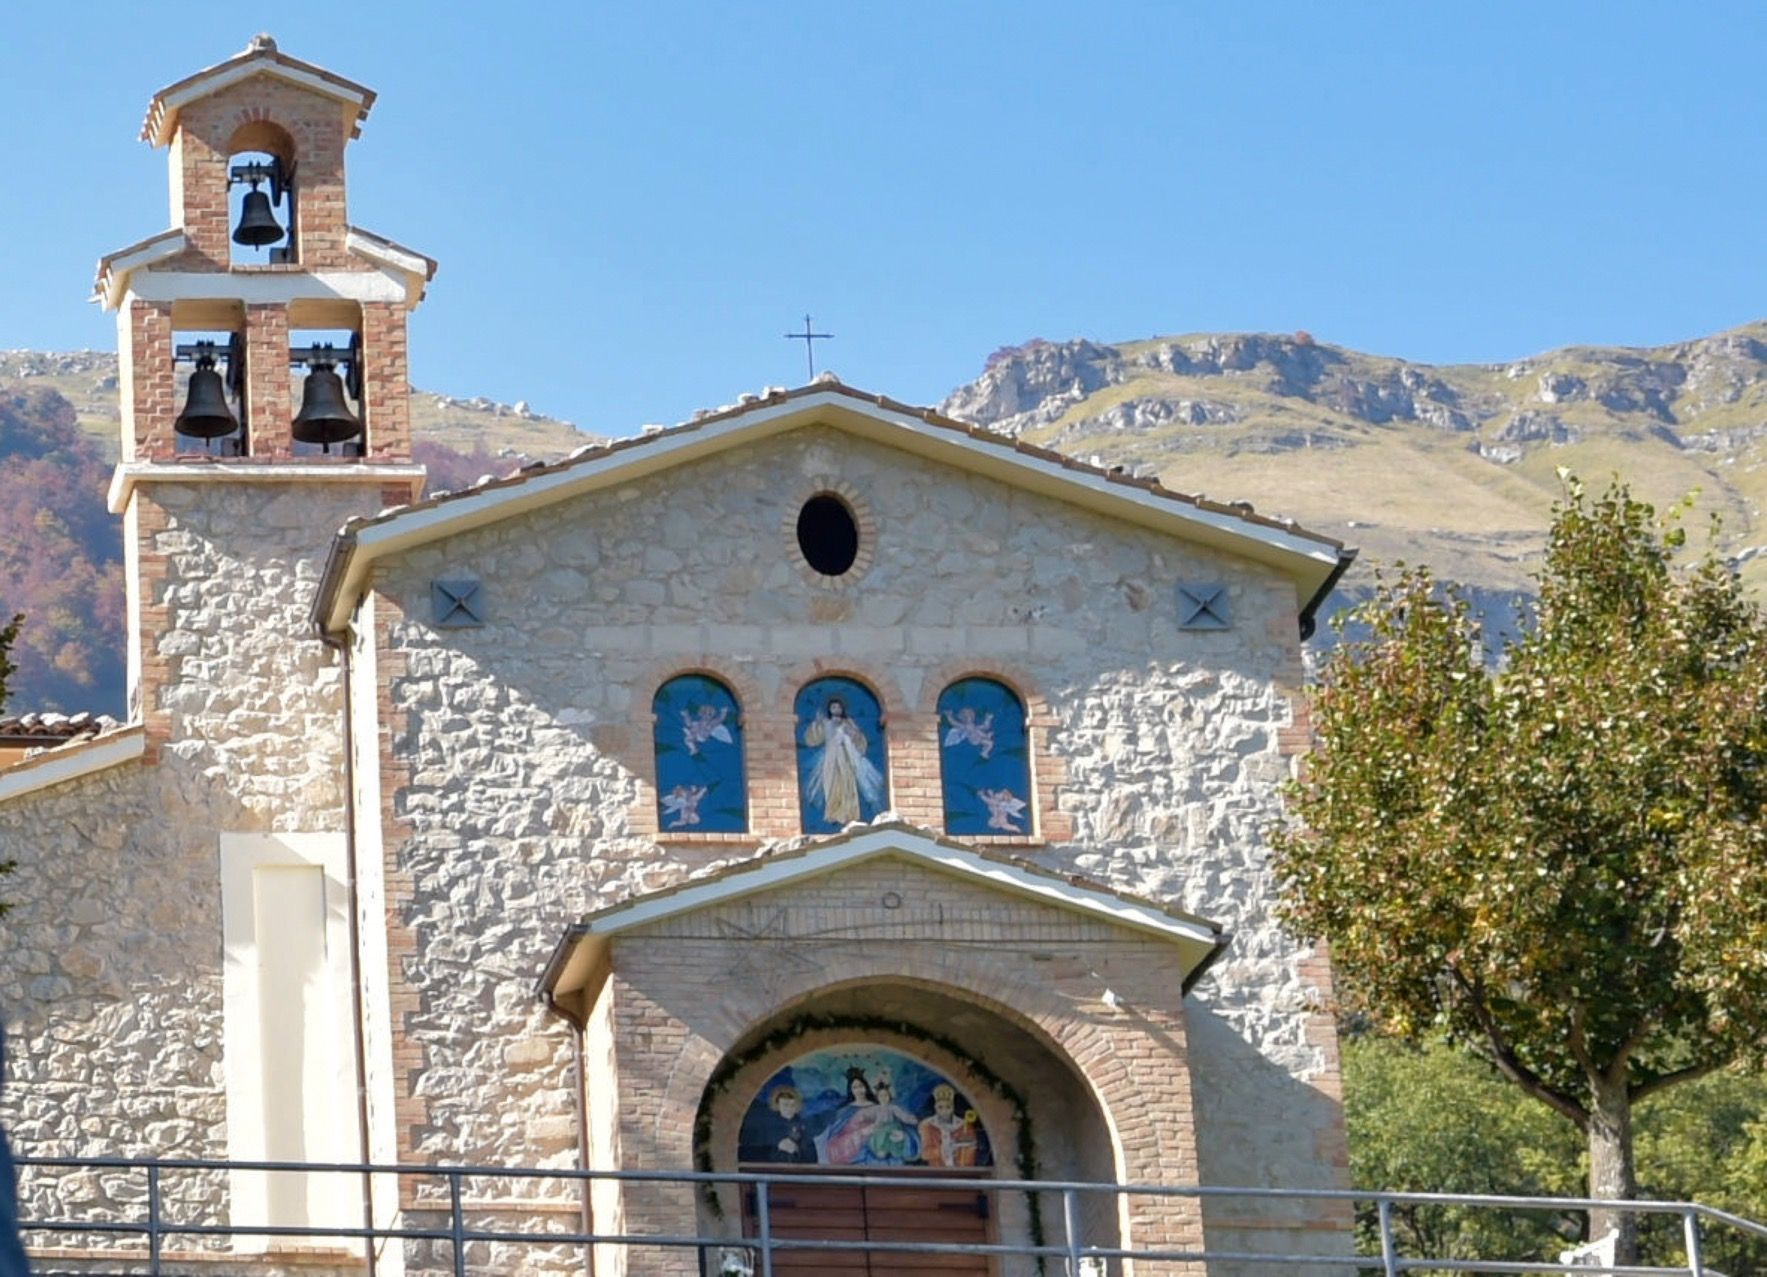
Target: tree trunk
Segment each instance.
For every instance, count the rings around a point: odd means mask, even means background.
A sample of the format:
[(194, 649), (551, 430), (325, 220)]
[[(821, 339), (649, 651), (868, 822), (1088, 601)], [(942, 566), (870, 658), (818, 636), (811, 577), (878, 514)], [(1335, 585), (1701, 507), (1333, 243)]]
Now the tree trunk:
[[(1603, 1079), (1596, 1082), (1588, 1127), (1590, 1163), (1590, 1195), (1595, 1198), (1629, 1200), (1636, 1198), (1631, 1102), (1624, 1068), (1617, 1083)], [(1624, 1265), (1638, 1262), (1638, 1222), (1635, 1213), (1593, 1209), (1590, 1216), (1591, 1240), (1598, 1239), (1617, 1229), (1619, 1233), (1614, 1262)]]

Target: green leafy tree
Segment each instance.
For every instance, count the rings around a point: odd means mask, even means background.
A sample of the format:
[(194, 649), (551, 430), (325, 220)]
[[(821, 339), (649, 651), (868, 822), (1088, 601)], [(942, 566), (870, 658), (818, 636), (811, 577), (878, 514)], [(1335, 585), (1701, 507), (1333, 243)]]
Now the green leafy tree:
[[(1345, 997), (1387, 1031), (1415, 1039), (1441, 1030), (1486, 1058), (1507, 1078), (1586, 1135), (1591, 1194), (1620, 1200), (1635, 1197), (1633, 1106), (1667, 1087), (1761, 1055), (1767, 1008), (1767, 625), (1732, 573), (1711, 554), (1684, 570), (1674, 561), (1685, 536), (1617, 483), (1597, 499), (1570, 478), (1554, 514), (1535, 613), (1492, 674), (1481, 661), (1482, 638), (1465, 602), (1417, 568), (1383, 580), (1360, 615), (1370, 635), (1333, 653), (1316, 694), (1317, 751), (1290, 796), (1294, 823), (1274, 835), (1286, 920), (1302, 934), (1328, 942)], [(1636, 1220), (1598, 1211), (1593, 1230), (1619, 1229), (1621, 1256), (1636, 1254)]]
[[(1577, 1196), (1587, 1161), (1578, 1133), (1504, 1080), (1489, 1064), (1437, 1039), (1415, 1045), (1366, 1033), (1346, 1040), (1344, 1055), (1345, 1105), (1352, 1179), (1358, 1189), (1533, 1196)], [(1636, 1146), (1639, 1183), (1649, 1197), (1706, 1202), (1750, 1219), (1767, 1219), (1767, 1076), (1721, 1072), (1678, 1086), (1638, 1111)], [(1415, 1205), (1395, 1208), (1393, 1222), (1401, 1252), (1411, 1256), (1548, 1263), (1581, 1235), (1581, 1217), (1540, 1212)], [(1703, 1253), (1712, 1269), (1729, 1273), (1767, 1273), (1767, 1240), (1715, 1223), (1706, 1230)], [(1640, 1260), (1669, 1269), (1685, 1262), (1680, 1217), (1652, 1215), (1641, 1222)], [(1376, 1212), (1368, 1206), (1357, 1217), (1362, 1253), (1379, 1254)]]
[[(1575, 1131), (1539, 1106), (1527, 1103), (1494, 1071), (1440, 1040), (1414, 1046), (1390, 1038), (1369, 1036), (1345, 1043), (1345, 1109), (1353, 1183), (1364, 1190), (1575, 1197), (1580, 1187), (1581, 1143)], [(1484, 1208), (1414, 1205), (1396, 1206), (1392, 1221), (1401, 1252), (1411, 1256), (1465, 1260), (1536, 1261), (1551, 1259), (1579, 1236), (1582, 1221), (1546, 1212), (1500, 1212)], [(1367, 1254), (1380, 1254), (1376, 1213), (1371, 1206), (1358, 1214), (1359, 1247)]]

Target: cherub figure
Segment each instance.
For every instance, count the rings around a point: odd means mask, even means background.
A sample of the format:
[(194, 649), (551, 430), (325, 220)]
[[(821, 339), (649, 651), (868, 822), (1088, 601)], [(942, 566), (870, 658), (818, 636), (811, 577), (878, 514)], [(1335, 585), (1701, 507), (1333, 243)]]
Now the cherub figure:
[(1014, 823), (1026, 811), (1027, 803), (1005, 788), (978, 790), (978, 797), (987, 805), (989, 812), (987, 828), (1009, 833), (1024, 833), (1021, 826)]
[(711, 740), (733, 745), (733, 736), (726, 722), (729, 712), (729, 706), (715, 707), (702, 703), (698, 708), (697, 717), (690, 716), (686, 708), (680, 711), (684, 743), (689, 755), (698, 755), (700, 746)]
[(700, 824), (698, 805), (708, 792), (707, 786), (689, 786), (678, 783), (670, 792), (662, 796), (662, 806), (670, 817), (669, 828), (682, 828)]
[(969, 743), (978, 747), (980, 759), (988, 760), (995, 745), (992, 726), (994, 715), (990, 711), (978, 721), (975, 709), (970, 706), (963, 706), (953, 714), (947, 710), (945, 717), (950, 726), (944, 738), (944, 745), (948, 747), (961, 743)]

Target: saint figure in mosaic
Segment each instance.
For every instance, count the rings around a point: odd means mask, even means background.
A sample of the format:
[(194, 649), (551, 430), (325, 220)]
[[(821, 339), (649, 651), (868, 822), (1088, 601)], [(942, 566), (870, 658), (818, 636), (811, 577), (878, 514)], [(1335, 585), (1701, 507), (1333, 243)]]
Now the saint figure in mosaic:
[(989, 1139), (975, 1110), (952, 1080), (920, 1061), (893, 1049), (858, 1044), (825, 1048), (796, 1059), (769, 1078), (752, 1100), (738, 1135), (739, 1157), (744, 1164), (817, 1164), (833, 1166), (922, 1166), (946, 1169), (985, 1167), (993, 1164)]

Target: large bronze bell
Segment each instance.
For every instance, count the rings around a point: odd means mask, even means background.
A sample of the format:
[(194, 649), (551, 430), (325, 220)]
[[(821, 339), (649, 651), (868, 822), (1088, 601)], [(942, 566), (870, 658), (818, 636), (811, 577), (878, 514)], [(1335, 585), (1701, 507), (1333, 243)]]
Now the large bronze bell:
[(291, 430), (294, 440), (310, 444), (320, 444), (328, 450), (330, 445), (354, 438), (363, 431), (361, 421), (350, 409), (345, 398), (342, 378), (329, 364), (315, 364), (311, 368), (304, 384), (301, 406), (292, 423)]
[(232, 236), (234, 242), (243, 246), (260, 247), (275, 243), (283, 238), (284, 232), (273, 213), (269, 196), (254, 184), (244, 197), (239, 223)]
[(238, 422), (228, 405), (221, 374), (216, 371), (213, 358), (200, 359), (190, 376), (186, 406), (175, 420), (174, 429), (178, 434), (194, 438), (211, 439), (227, 435), (238, 429)]

